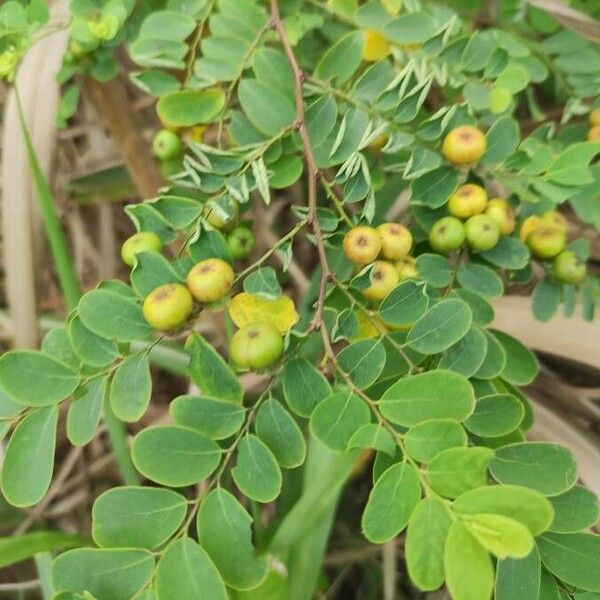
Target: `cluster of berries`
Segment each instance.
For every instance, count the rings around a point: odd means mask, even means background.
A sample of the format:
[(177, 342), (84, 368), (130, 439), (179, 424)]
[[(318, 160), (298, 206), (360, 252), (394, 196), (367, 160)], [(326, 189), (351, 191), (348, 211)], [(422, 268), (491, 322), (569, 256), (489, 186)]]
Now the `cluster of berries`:
[(590, 127), (587, 134), (587, 140), (596, 142), (600, 141), (600, 109), (595, 109), (590, 112), (588, 116)]
[[(167, 283), (156, 288), (144, 299), (143, 312), (146, 321), (157, 331), (173, 331), (185, 324), (193, 313), (195, 302), (205, 306), (213, 306), (228, 296), (235, 282), (235, 274), (231, 264), (219, 258), (209, 258), (196, 263), (187, 274), (186, 285), (178, 283)], [(263, 369), (277, 360), (282, 354), (284, 347), (282, 335), (273, 324), (265, 322), (257, 322), (241, 328), (235, 332), (230, 341), (229, 349), (230, 357), (237, 366), (248, 369)], [(234, 215), (227, 218), (223, 217), (211, 208), (207, 208), (204, 213), (206, 220), (214, 227), (227, 233), (227, 243), (232, 255), (236, 259), (247, 258), (254, 250), (255, 239), (251, 231), (246, 227), (237, 224), (240, 208), (236, 205)], [(161, 252), (163, 243), (155, 233), (148, 231), (143, 231), (135, 234), (124, 242), (120, 252), (123, 260), (128, 266), (135, 266), (137, 253), (147, 251)]]
[(358, 226), (350, 229), (343, 239), (343, 251), (350, 261), (357, 265), (362, 266), (373, 265), (370, 275), (371, 285), (363, 290), (362, 293), (367, 299), (377, 301), (383, 299), (401, 280), (418, 275), (414, 259), (409, 255), (412, 248), (413, 240), (411, 233), (405, 226), (397, 223), (384, 223), (375, 228), (368, 226)]

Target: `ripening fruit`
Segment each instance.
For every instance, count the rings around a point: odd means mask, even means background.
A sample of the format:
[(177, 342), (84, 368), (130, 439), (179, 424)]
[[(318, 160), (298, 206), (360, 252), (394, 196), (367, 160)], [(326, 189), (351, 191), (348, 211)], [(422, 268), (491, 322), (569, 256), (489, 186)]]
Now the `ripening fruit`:
[(593, 109), (589, 114), (589, 121), (590, 125), (595, 126), (600, 125), (600, 109)]
[(184, 286), (180, 284), (166, 284), (155, 289), (145, 298), (143, 306), (143, 314), (146, 320), (155, 330), (166, 331), (174, 329), (186, 322), (192, 312), (193, 304), (193, 299), (188, 289)]
[(488, 200), (487, 194), (484, 188), (475, 184), (465, 184), (458, 187), (456, 191), (450, 198), (448, 202), (448, 209), (451, 215), (462, 219), (466, 219), (472, 216), (483, 212), (486, 208)]
[(512, 233), (515, 227), (515, 215), (512, 207), (506, 200), (499, 198), (491, 198), (488, 202), (485, 212), (498, 226), (501, 235), (508, 235)]
[(525, 242), (529, 234), (538, 228), (543, 225), (542, 219), (537, 215), (533, 215), (526, 218), (521, 225), (519, 233), (520, 240)]
[(233, 284), (235, 277), (232, 267), (226, 262), (218, 258), (211, 258), (197, 263), (189, 272), (187, 278), (187, 285), (194, 298), (200, 302), (207, 303), (211, 303), (221, 299), (229, 292)]
[(599, 125), (595, 125), (590, 128), (587, 133), (587, 137), (588, 141), (592, 141), (596, 142), (600, 141), (600, 123)]
[(384, 261), (375, 261), (370, 274), (371, 285), (361, 291), (364, 296), (370, 300), (379, 301), (385, 298), (399, 282), (399, 275), (394, 265)]
[(243, 327), (232, 336), (229, 348), (230, 358), (240, 367), (252, 369), (263, 369), (274, 363), (281, 355), (284, 347), (282, 335), (273, 324), (262, 322)]
[(182, 151), (182, 145), (180, 140), (176, 133), (167, 129), (163, 129), (156, 134), (153, 140), (152, 146), (154, 154), (161, 161), (173, 159), (179, 155)]
[(442, 150), (444, 155), (449, 162), (459, 165), (463, 165), (475, 163), (482, 157), (486, 149), (486, 139), (484, 134), (476, 127), (468, 125), (464, 125), (452, 129), (445, 137)]
[(365, 30), (364, 33), (363, 60), (369, 62), (373, 62), (384, 59), (386, 57), (390, 54), (391, 49), (389, 41), (381, 34), (372, 30)]
[(558, 281), (575, 284), (581, 283), (585, 278), (587, 270), (585, 262), (580, 259), (573, 251), (562, 251), (555, 259), (553, 265), (553, 272), (554, 276)]
[(349, 230), (345, 236), (343, 242), (343, 250), (349, 260), (356, 264), (364, 265), (369, 264), (375, 260), (381, 251), (382, 245), (381, 239), (376, 229), (369, 226), (357, 226)]
[(443, 253), (448, 254), (459, 249), (463, 244), (465, 240), (465, 228), (462, 222), (455, 217), (443, 217), (434, 223), (429, 233), (429, 242), (432, 248), (437, 251)]
[(135, 255), (140, 252), (147, 251), (153, 251), (160, 252), (162, 248), (162, 242), (158, 235), (150, 231), (143, 231), (135, 234), (128, 238), (123, 244), (121, 248), (121, 257), (124, 263), (132, 267), (135, 263)]
[(225, 231), (229, 230), (235, 226), (239, 217), (239, 204), (234, 200), (230, 200), (231, 216), (227, 216), (223, 210), (211, 203), (205, 205), (203, 212), (204, 216), (210, 225), (216, 229)]
[(392, 260), (398, 260), (408, 255), (411, 249), (413, 240), (412, 235), (406, 227), (400, 224), (394, 223), (383, 223), (377, 227), (377, 232), (381, 240), (381, 254), (385, 259)]
[(254, 235), (251, 230), (244, 226), (237, 226), (227, 235), (227, 244), (232, 256), (234, 260), (242, 260), (250, 256), (255, 248), (256, 240)]
[(395, 267), (398, 273), (400, 281), (410, 278), (415, 278), (419, 276), (418, 270), (416, 266), (416, 261), (413, 257), (407, 256), (400, 260), (395, 263)]
[(526, 239), (526, 243), (534, 257), (541, 259), (547, 259), (552, 258), (559, 254), (564, 248), (566, 244), (566, 233), (554, 227), (542, 225), (530, 233)]
[(568, 221), (562, 214), (557, 211), (552, 210), (548, 211), (542, 215), (541, 220), (543, 224), (567, 232), (568, 228)]
[(465, 234), (468, 245), (474, 250), (481, 251), (489, 250), (494, 247), (498, 243), (500, 235), (499, 227), (496, 223), (489, 215), (483, 214), (471, 216), (465, 223)]

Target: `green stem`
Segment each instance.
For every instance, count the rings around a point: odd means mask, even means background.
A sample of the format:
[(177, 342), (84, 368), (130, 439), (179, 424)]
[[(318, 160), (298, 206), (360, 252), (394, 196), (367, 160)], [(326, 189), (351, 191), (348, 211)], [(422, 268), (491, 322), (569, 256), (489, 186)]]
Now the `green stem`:
[(51, 580), (52, 554), (49, 552), (44, 552), (33, 555), (39, 579), (43, 600), (50, 600), (54, 595), (54, 591)]
[(40, 207), (45, 228), (61, 288), (69, 311), (77, 306), (81, 293), (79, 283), (56, 210), (51, 190), (47, 180), (43, 173), (37, 156), (25, 121), (19, 94), (15, 85), (15, 91), (20, 123), (26, 146), (30, 166), (35, 184)]
[(127, 485), (140, 485), (140, 480), (138, 474), (132, 462), (127, 441), (127, 435), (124, 424), (114, 415), (107, 398), (104, 404), (104, 419), (112, 450), (123, 481)]

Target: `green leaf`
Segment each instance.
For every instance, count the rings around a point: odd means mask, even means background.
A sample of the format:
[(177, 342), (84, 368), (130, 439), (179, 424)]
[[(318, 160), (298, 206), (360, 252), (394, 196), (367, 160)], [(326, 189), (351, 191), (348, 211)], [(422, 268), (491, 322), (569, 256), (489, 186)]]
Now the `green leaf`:
[(493, 379), (500, 375), (505, 367), (507, 360), (507, 355), (503, 345), (499, 342), (497, 338), (486, 330), (483, 331), (487, 339), (487, 349), (484, 361), (481, 366), (475, 374), (475, 377), (485, 380)]
[(455, 498), (470, 490), (484, 485), (487, 480), (487, 468), (494, 455), (494, 451), (484, 447), (472, 447), (468, 448), (451, 448), (443, 451), (433, 458), (430, 463), (427, 472), (428, 479), (432, 488), (441, 495), (451, 498)]
[(152, 328), (144, 319), (141, 307), (133, 301), (114, 291), (106, 289), (99, 289), (86, 293), (81, 299), (79, 305), (79, 316), (84, 326), (97, 335), (107, 339), (115, 339), (121, 342), (128, 342), (148, 338), (152, 332)]
[(33, 556), (38, 553), (52, 551), (63, 550), (88, 544), (90, 540), (85, 537), (57, 531), (36, 531), (31, 533), (16, 536), (6, 537), (0, 540), (0, 567), (5, 567), (22, 561)]
[(148, 354), (144, 353), (127, 356), (116, 370), (112, 380), (109, 397), (112, 410), (117, 417), (123, 421), (136, 422), (143, 416), (147, 409), (151, 398), (152, 386)]
[(68, 327), (68, 335), (71, 346), (73, 350), (82, 361), (94, 367), (104, 367), (112, 363), (118, 357), (118, 349), (116, 343), (112, 340), (108, 340), (95, 334), (85, 327), (78, 316), (74, 316), (69, 320)]
[(581, 486), (577, 485), (566, 492), (557, 496), (552, 497), (550, 500), (554, 509), (554, 518), (548, 530), (558, 533), (576, 533), (587, 529), (593, 526), (597, 523), (599, 516), (599, 510), (598, 499), (593, 492)]
[(194, 430), (179, 426), (155, 426), (144, 429), (134, 438), (131, 451), (133, 462), (139, 472), (151, 480), (163, 485), (171, 487), (182, 487), (197, 483), (210, 475), (218, 466), (221, 456), (221, 449), (215, 442), (204, 437)]
[(347, 446), (348, 449), (359, 448), (372, 448), (380, 452), (384, 452), (391, 456), (395, 455), (397, 448), (396, 443), (391, 433), (382, 426), (372, 423), (363, 426), (354, 433), (350, 439)]
[(471, 415), (475, 405), (475, 397), (472, 387), (466, 378), (453, 372), (441, 370), (435, 370), (412, 376), (404, 377), (390, 387), (382, 396), (379, 402), (380, 409), (384, 416), (394, 423), (405, 426), (411, 426), (432, 419), (448, 418), (460, 421)]
[(482, 158), (482, 162), (487, 165), (492, 165), (501, 163), (507, 158), (516, 150), (520, 140), (519, 127), (516, 121), (511, 117), (506, 116), (496, 120), (492, 126), (486, 134), (487, 146), (486, 152)]
[(381, 340), (366, 339), (351, 344), (345, 348), (338, 354), (337, 359), (341, 369), (349, 375), (355, 386), (361, 389), (365, 389), (374, 383), (382, 372), (385, 366), (386, 358), (386, 354), (385, 349)]
[(587, 591), (600, 592), (600, 536), (592, 534), (580, 533), (568, 534), (546, 533), (538, 541), (538, 546), (544, 566), (561, 580), (568, 584)]
[(436, 420), (425, 421), (410, 428), (405, 435), (404, 440), (407, 452), (416, 460), (421, 462), (428, 463), (441, 452), (450, 448), (459, 447), (463, 447), (467, 445), (467, 436), (463, 428), (459, 422), (449, 419), (434, 419)]
[(139, 252), (135, 255), (136, 263), (131, 273), (131, 279), (132, 287), (140, 297), (144, 298), (154, 290), (162, 285), (170, 283), (181, 283), (181, 279), (171, 264), (162, 254), (152, 251)]
[(448, 259), (438, 254), (430, 253), (423, 253), (418, 256), (416, 260), (417, 269), (421, 277), (430, 285), (436, 288), (442, 288), (450, 285), (452, 278), (452, 272)]
[(387, 469), (377, 481), (371, 492), (361, 520), (363, 533), (368, 540), (373, 543), (384, 543), (397, 536), (407, 525), (415, 508), (421, 497), (421, 487), (417, 472), (413, 466), (403, 463), (398, 463)]
[(412, 349), (425, 354), (433, 354), (444, 351), (455, 343), (467, 333), (472, 323), (472, 314), (467, 304), (457, 299), (448, 299), (441, 301), (428, 310), (413, 326), (408, 334), (407, 342)]
[(207, 553), (194, 541), (187, 537), (174, 541), (167, 549), (157, 565), (155, 583), (158, 600), (178, 600), (204, 597), (216, 600), (227, 600), (228, 596), (222, 577)]
[(275, 499), (281, 491), (282, 477), (280, 469), (274, 456), (267, 446), (255, 435), (248, 434), (241, 441), (238, 446), (236, 466), (231, 471), (233, 479), (238, 488), (248, 497), (259, 502), (266, 503)]
[(289, 187), (295, 183), (301, 176), (304, 168), (304, 164), (302, 160), (299, 156), (291, 155), (285, 155), (267, 166), (272, 173), (269, 178), (269, 185), (275, 189), (284, 189)]
[(0, 384), (5, 392), (16, 402), (27, 406), (46, 406), (56, 404), (63, 400), (74, 392), (81, 380), (75, 371), (38, 351), (15, 350), (4, 353), (0, 358)]
[(239, 431), (245, 420), (245, 410), (241, 405), (228, 401), (217, 400), (213, 398), (188, 395), (183, 395), (174, 399), (169, 406), (169, 412), (175, 423), (196, 430), (210, 439), (218, 440), (227, 438)]
[(275, 271), (271, 266), (258, 269), (245, 278), (243, 284), (244, 291), (274, 300), (278, 298), (282, 295), (282, 290)]
[(591, 161), (600, 151), (600, 143), (594, 142), (580, 142), (569, 145), (554, 161), (548, 169), (546, 176), (550, 181), (562, 185), (571, 185), (578, 186), (593, 182), (593, 177), (588, 166)]
[(386, 324), (393, 327), (405, 327), (410, 325), (423, 315), (429, 305), (429, 300), (425, 290), (425, 286), (416, 282), (408, 280), (401, 283), (392, 290), (382, 302), (379, 308), (379, 315)]
[(147, 94), (154, 96), (161, 96), (165, 94), (178, 91), (181, 86), (180, 82), (174, 77), (168, 73), (158, 70), (146, 70), (148, 71), (132, 72), (129, 76), (131, 81), (139, 88)]
[(543, 279), (538, 282), (533, 291), (532, 296), (532, 310), (533, 314), (537, 320), (544, 322), (550, 321), (557, 312), (561, 302), (561, 287), (549, 279)]
[(471, 515), (483, 513), (493, 513), (503, 515), (519, 521), (528, 527), (533, 536), (537, 536), (548, 528), (553, 518), (553, 509), (549, 501), (539, 493), (529, 488), (511, 485), (486, 485), (464, 493), (454, 500), (452, 507), (455, 513)]
[(405, 546), (405, 551), (408, 573), (413, 583), (422, 591), (430, 591), (438, 588), (444, 583), (444, 549), (450, 526), (452, 522), (448, 512), (441, 500), (433, 497), (422, 499), (416, 507), (408, 524)]
[(328, 49), (317, 64), (314, 73), (317, 78), (323, 80), (334, 79), (338, 86), (350, 79), (360, 66), (362, 59), (364, 44), (364, 34), (359, 31), (353, 31), (340, 38), (335, 44)]
[(444, 570), (449, 591), (453, 600), (487, 600), (491, 598), (494, 585), (494, 574), (491, 559), (485, 550), (469, 532), (461, 521), (457, 520), (452, 523), (447, 537), (444, 555)]
[(444, 206), (450, 197), (456, 190), (460, 182), (460, 173), (455, 169), (445, 166), (433, 170), (412, 181), (411, 186), (412, 193), (411, 198), (411, 204), (425, 206), (434, 209)]
[(253, 69), (257, 79), (269, 84), (285, 95), (293, 97), (294, 87), (294, 76), (288, 60), (284, 53), (280, 50), (263, 47), (255, 52), (253, 62)]
[(313, 435), (330, 448), (334, 450), (343, 451), (354, 434), (363, 426), (370, 422), (370, 413), (366, 404), (357, 396), (350, 391), (337, 391), (319, 403), (314, 410), (310, 419), (310, 428)]
[(518, 340), (510, 335), (498, 330), (492, 330), (494, 337), (501, 343), (506, 355), (506, 363), (501, 373), (501, 377), (507, 381), (515, 385), (526, 385), (532, 382), (538, 374), (539, 366), (535, 355)]
[(295, 468), (303, 463), (306, 453), (306, 444), (301, 429), (293, 418), (275, 398), (268, 398), (260, 407), (256, 414), (255, 429), (257, 435), (269, 448), (280, 465), (285, 468)]
[(156, 109), (161, 120), (171, 126), (180, 127), (187, 127), (210, 122), (221, 112), (225, 103), (225, 94), (223, 90), (216, 88), (215, 89), (197, 90), (188, 89), (169, 93), (159, 98)]
[(52, 569), (52, 581), (55, 590), (66, 590), (78, 593), (88, 592), (98, 599), (129, 600), (147, 584), (153, 574), (154, 560), (152, 555), (148, 550), (136, 549), (102, 549), (84, 548), (69, 551), (57, 557), (54, 561)]
[(483, 332), (478, 329), (470, 329), (465, 336), (445, 351), (438, 364), (438, 369), (445, 369), (459, 373), (466, 377), (471, 377), (476, 373), (484, 362), (488, 344), (487, 339)]
[(464, 519), (465, 526), (480, 544), (499, 559), (512, 558), (523, 558), (531, 553), (535, 545), (533, 538), (527, 527), (514, 519), (502, 515), (492, 514), (477, 514)]
[(490, 250), (482, 252), (481, 255), (486, 261), (498, 267), (513, 270), (517, 270), (523, 268), (529, 263), (530, 255), (529, 251), (526, 245), (517, 238), (509, 237), (501, 237), (497, 245)]
[(198, 540), (216, 566), (227, 585), (237, 590), (247, 590), (257, 587), (267, 576), (268, 560), (264, 558), (256, 559), (252, 540), (252, 518), (231, 493), (223, 489), (219, 488), (212, 491), (202, 502), (197, 518)]
[(526, 557), (519, 559), (508, 558), (503, 560), (498, 561), (496, 571), (495, 594), (495, 600), (513, 600), (517, 598), (529, 598), (542, 600), (546, 596), (539, 596), (540, 590), (540, 586), (541, 566), (539, 552), (535, 549)]
[(211, 258), (219, 258), (232, 264), (233, 260), (225, 238), (220, 231), (212, 230), (202, 230), (197, 240), (188, 245), (188, 251), (191, 258), (196, 262)]
[(237, 376), (213, 347), (200, 334), (192, 334), (186, 341), (185, 349), (190, 356), (189, 374), (202, 393), (217, 399), (227, 400), (241, 404), (243, 399), (243, 389)]
[(103, 403), (107, 388), (108, 377), (101, 378), (96, 377), (81, 387), (76, 391), (69, 407), (67, 419), (67, 436), (69, 440), (73, 445), (82, 446), (90, 442), (96, 434), (101, 416)]
[(241, 105), (250, 122), (262, 133), (269, 136), (275, 136), (292, 124), (295, 117), (295, 110), (293, 100), (265, 82), (254, 79), (243, 79), (240, 83), (238, 89), (238, 96)]
[(431, 15), (424, 11), (418, 11), (401, 16), (389, 22), (384, 29), (384, 35), (390, 40), (400, 45), (413, 44), (420, 44), (425, 42), (435, 36), (439, 29)]
[(306, 121), (309, 137), (313, 148), (319, 146), (329, 135), (335, 126), (337, 115), (337, 105), (332, 96), (321, 96), (306, 108)]
[(514, 396), (510, 394), (495, 394), (479, 398), (476, 404), (474, 413), (465, 421), (465, 427), (471, 432), (486, 438), (499, 437), (507, 434), (516, 429), (523, 419), (525, 411), (521, 402)]
[(526, 442), (508, 445), (498, 449), (495, 456), (490, 465), (490, 471), (494, 478), (501, 483), (526, 486), (534, 489), (547, 496), (554, 496), (569, 490), (574, 484), (577, 478), (577, 463), (571, 452), (566, 448), (556, 444), (541, 442)]
[(281, 383), (285, 399), (289, 407), (299, 416), (310, 417), (313, 410), (323, 399), (331, 395), (331, 388), (327, 380), (320, 371), (303, 358), (293, 358), (284, 365), (281, 376)]
[(458, 270), (457, 275), (457, 279), (461, 287), (481, 295), (487, 298), (498, 298), (502, 296), (504, 289), (502, 280), (491, 268), (475, 263), (470, 262), (461, 266)]
[(58, 407), (46, 407), (32, 411), (21, 420), (13, 432), (6, 448), (1, 476), (1, 483), (2, 491), (7, 501), (12, 505), (21, 507), (30, 506), (40, 501), (46, 493), (51, 481), (54, 464), (55, 443), (58, 414)]
[(170, 490), (158, 488), (130, 486), (112, 488), (103, 493), (95, 500), (92, 510), (92, 535), (97, 545), (104, 547), (121, 547), (153, 549), (159, 546), (171, 537), (183, 522), (187, 509), (187, 501), (185, 497)]
[(71, 345), (66, 327), (58, 327), (52, 329), (46, 334), (41, 343), (41, 351), (48, 356), (52, 357), (53, 359), (77, 370), (81, 365), (81, 359), (74, 351)]

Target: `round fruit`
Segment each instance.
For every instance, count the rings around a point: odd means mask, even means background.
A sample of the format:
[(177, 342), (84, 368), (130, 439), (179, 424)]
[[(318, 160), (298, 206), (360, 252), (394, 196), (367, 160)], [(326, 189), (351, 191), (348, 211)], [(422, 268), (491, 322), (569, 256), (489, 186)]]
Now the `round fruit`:
[(153, 251), (160, 252), (162, 248), (162, 242), (158, 235), (150, 231), (143, 231), (135, 234), (128, 238), (123, 244), (121, 248), (121, 257), (124, 263), (132, 267), (135, 263), (135, 255), (140, 252), (147, 251)]
[(232, 256), (236, 260), (241, 260), (250, 256), (255, 248), (256, 240), (251, 230), (243, 226), (237, 226), (231, 231), (227, 237), (227, 244)]
[(600, 141), (600, 123), (599, 125), (595, 125), (590, 128), (587, 133), (587, 138), (589, 141), (593, 141), (595, 142)]
[(593, 126), (595, 126), (600, 125), (600, 109), (593, 109), (589, 114), (589, 123)]
[(395, 223), (383, 223), (377, 227), (377, 232), (381, 240), (381, 253), (384, 258), (390, 260), (398, 260), (407, 256), (411, 249), (413, 240), (410, 231), (403, 225)]
[(580, 259), (573, 251), (562, 251), (555, 259), (553, 265), (553, 274), (558, 281), (575, 284), (581, 283), (585, 278), (587, 270), (585, 262)]
[(180, 284), (167, 284), (159, 287), (152, 291), (146, 298), (143, 305), (143, 313), (146, 320), (154, 329), (162, 331), (167, 331), (178, 327), (187, 321), (192, 312), (193, 304), (193, 299), (188, 289), (184, 286)]
[(530, 233), (531, 233), (540, 227), (543, 223), (542, 219), (537, 215), (533, 215), (526, 218), (521, 225), (519, 233), (520, 240), (525, 242)]
[(204, 215), (209, 224), (216, 229), (226, 231), (234, 227), (238, 220), (239, 216), (239, 204), (234, 200), (229, 200), (229, 211), (227, 211), (217, 204), (213, 203), (209, 203), (204, 206)]
[(429, 233), (429, 242), (432, 248), (437, 251), (443, 253), (450, 253), (460, 248), (463, 244), (465, 240), (465, 228), (462, 222), (455, 217), (443, 217), (434, 223)]
[(154, 154), (161, 161), (173, 159), (182, 153), (182, 145), (180, 139), (174, 132), (167, 129), (163, 129), (156, 134), (153, 140), (152, 146)]
[(252, 369), (263, 369), (274, 363), (282, 354), (284, 345), (281, 333), (273, 324), (262, 322), (243, 327), (232, 336), (229, 348), (231, 359), (240, 367)]
[(409, 278), (416, 278), (419, 274), (416, 266), (416, 262), (413, 257), (407, 256), (395, 263), (395, 267), (399, 275), (399, 280), (402, 281)]
[(361, 291), (364, 296), (370, 300), (379, 301), (385, 298), (399, 282), (399, 275), (394, 265), (384, 261), (375, 261), (370, 274), (371, 285)]
[(508, 235), (512, 233), (515, 227), (515, 214), (510, 204), (506, 200), (499, 198), (493, 198), (488, 201), (485, 213), (497, 224), (501, 235)]
[(500, 232), (498, 225), (489, 215), (480, 214), (473, 216), (466, 221), (465, 226), (465, 233), (467, 242), (472, 249), (479, 251), (484, 251), (489, 250), (494, 247), (499, 242)]
[(365, 30), (364, 33), (363, 60), (370, 62), (381, 60), (388, 56), (391, 50), (389, 41), (381, 34), (372, 30)]
[(530, 233), (526, 238), (526, 242), (533, 256), (540, 259), (547, 259), (552, 258), (559, 254), (564, 249), (566, 242), (566, 236), (565, 232), (554, 227), (542, 225)]
[(212, 258), (197, 263), (189, 272), (187, 278), (187, 285), (194, 298), (200, 302), (207, 303), (211, 303), (221, 299), (229, 292), (233, 284), (235, 277), (232, 267), (222, 259)]
[(448, 202), (448, 209), (451, 215), (455, 216), (462, 219), (466, 219), (472, 216), (483, 212), (486, 208), (488, 200), (486, 190), (477, 184), (465, 184), (460, 186), (450, 198)]
[(476, 127), (468, 125), (464, 125), (452, 129), (445, 137), (442, 150), (444, 155), (449, 162), (459, 165), (471, 164), (479, 160), (485, 152), (486, 148), (486, 139), (484, 134)]
[(358, 226), (349, 230), (345, 236), (343, 242), (343, 250), (349, 260), (356, 264), (366, 265), (374, 261), (380, 253), (382, 246), (381, 240), (377, 230), (369, 226)]
[(541, 220), (543, 224), (566, 232), (568, 229), (568, 222), (566, 218), (560, 213), (557, 211), (550, 210), (552, 211), (548, 211), (542, 215)]

